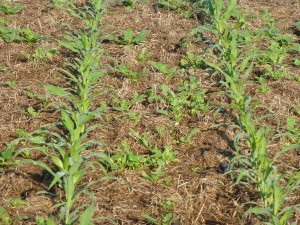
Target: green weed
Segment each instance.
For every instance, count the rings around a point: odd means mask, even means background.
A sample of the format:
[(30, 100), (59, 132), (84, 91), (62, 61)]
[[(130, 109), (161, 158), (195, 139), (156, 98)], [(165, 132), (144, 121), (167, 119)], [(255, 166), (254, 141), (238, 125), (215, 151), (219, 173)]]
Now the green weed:
[(4, 41), (8, 43), (16, 41), (22, 41), (23, 39), (20, 35), (21, 31), (18, 29), (13, 28), (9, 28), (6, 26), (0, 28), (0, 36)]
[(121, 45), (129, 45), (134, 44), (132, 45), (137, 45), (144, 41), (149, 34), (151, 32), (147, 30), (144, 30), (135, 35), (133, 30), (131, 29), (125, 29), (127, 30), (123, 30), (121, 35), (117, 37), (115, 37), (112, 35), (106, 35), (102, 37), (103, 40), (112, 41), (113, 41)]
[(117, 70), (119, 72), (123, 75), (125, 76), (134, 82), (138, 82), (144, 74), (144, 70), (143, 72), (135, 72), (133, 71), (128, 67), (124, 65), (118, 65)]
[(14, 80), (8, 80), (10, 81), (6, 81), (5, 84), (6, 86), (12, 89), (14, 89), (16, 85), (16, 81)]
[[(209, 106), (205, 99), (205, 90), (199, 90), (200, 81), (196, 77), (190, 76), (190, 79), (187, 81), (183, 81), (182, 85), (173, 91), (166, 85), (161, 85), (162, 95), (164, 96), (161, 98), (167, 101), (169, 109), (171, 112), (171, 116), (177, 124), (184, 117), (187, 115), (183, 113), (186, 108), (192, 117), (198, 113), (203, 113), (209, 111)], [(168, 110), (159, 110), (160, 113), (168, 115), (169, 114)]]
[(203, 57), (195, 54), (193, 52), (189, 51), (188, 50), (186, 58), (181, 59), (181, 61), (180, 63), (182, 67), (186, 69), (193, 68), (193, 69), (202, 68), (204, 66), (202, 61)]
[(166, 64), (159, 62), (150, 61), (152, 62), (148, 63), (153, 67), (159, 72), (167, 76), (169, 80), (170, 79), (173, 79), (175, 75), (177, 69), (175, 68), (177, 67), (170, 67)]
[(144, 63), (150, 58), (151, 54), (152, 53), (148, 52), (147, 48), (143, 48), (139, 54), (138, 53), (138, 58), (141, 63)]
[(128, 169), (134, 170), (132, 169), (138, 169), (144, 167), (146, 163), (146, 157), (145, 155), (141, 155), (135, 154), (131, 151), (129, 144), (125, 141), (122, 141), (121, 145), (123, 146), (118, 147), (118, 151), (117, 154), (111, 156), (112, 163), (110, 165), (110, 169), (112, 170), (121, 169), (119, 170)]
[(113, 99), (113, 105), (112, 109), (123, 112), (128, 112), (131, 108), (133, 106), (138, 103), (143, 101), (145, 97), (145, 95), (141, 95), (135, 92), (131, 98), (130, 100), (122, 99), (118, 98), (118, 97)]
[(297, 125), (296, 121), (294, 117), (288, 117), (287, 120), (287, 125), (286, 129), (288, 133), (288, 138), (292, 144), (296, 144), (296, 143), (300, 144), (300, 126), (297, 126)]
[(13, 15), (19, 13), (24, 7), (25, 6), (19, 3), (11, 3), (4, 1), (0, 6), (0, 10), (3, 12), (7, 15)]

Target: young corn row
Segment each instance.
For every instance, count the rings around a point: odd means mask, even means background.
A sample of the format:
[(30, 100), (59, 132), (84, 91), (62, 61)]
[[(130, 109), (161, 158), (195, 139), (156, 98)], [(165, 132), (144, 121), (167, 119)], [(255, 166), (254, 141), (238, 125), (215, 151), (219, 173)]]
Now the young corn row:
[[(224, 79), (222, 83), (225, 88), (228, 96), (232, 100), (231, 107), (236, 111), (238, 123), (236, 125), (240, 132), (235, 139), (235, 145), (237, 152), (236, 156), (231, 160), (230, 173), (234, 177), (237, 173), (236, 184), (254, 185), (259, 192), (261, 197), (261, 203), (248, 203), (256, 206), (249, 209), (244, 215), (255, 214), (264, 222), (268, 224), (282, 225), (287, 224), (292, 217), (295, 210), (299, 210), (299, 205), (284, 207), (286, 199), (292, 191), (299, 187), (300, 183), (300, 172), (293, 168), (284, 168), (286, 172), (279, 172), (276, 161), (281, 155), (290, 150), (295, 148), (299, 148), (299, 145), (291, 145), (276, 153), (274, 157), (270, 158), (267, 151), (268, 140), (267, 135), (268, 127), (259, 127), (254, 123), (264, 118), (255, 119), (252, 113), (258, 107), (257, 103), (251, 104), (251, 97), (245, 92), (245, 85), (254, 65), (251, 61), (256, 55), (247, 56), (243, 44), (237, 41), (243, 33), (237, 31), (241, 31), (245, 18), (241, 15), (236, 7), (236, 0), (231, 0), (226, 8), (223, 0), (206, 0), (204, 5), (206, 14), (210, 17), (210, 24), (194, 30), (203, 36), (203, 31), (209, 32), (217, 38), (218, 43), (211, 47), (219, 52), (218, 56), (207, 53), (209, 57), (215, 59), (214, 63), (204, 58), (203, 59), (206, 65), (223, 75)], [(239, 146), (243, 143), (242, 139), (246, 140), (247, 147), (250, 147), (251, 152), (250, 156), (246, 156), (240, 153)], [(228, 21), (234, 16), (238, 21), (232, 26)]]
[[(90, 125), (91, 120), (101, 119), (103, 108), (92, 109), (93, 100), (100, 94), (94, 91), (98, 81), (106, 72), (99, 69), (99, 65), (102, 55), (101, 43), (98, 39), (101, 28), (101, 24), (104, 13), (102, 2), (98, 0), (92, 0), (89, 5), (80, 10), (74, 6), (66, 11), (73, 16), (80, 19), (84, 24), (85, 28), (78, 31), (74, 30), (64, 36), (66, 41), (58, 41), (61, 45), (76, 55), (74, 62), (66, 64), (71, 70), (60, 69), (67, 77), (70, 87), (66, 89), (59, 86), (48, 84), (44, 85), (47, 90), (47, 95), (53, 95), (62, 99), (58, 107), (61, 116), (60, 121), (45, 126), (30, 134), (23, 131), (21, 137), (13, 141), (8, 147), (9, 150), (21, 142), (31, 143), (34, 147), (28, 147), (22, 148), (15, 153), (14, 157), (24, 153), (29, 156), (31, 150), (37, 150), (49, 157), (58, 170), (55, 171), (43, 162), (30, 159), (21, 160), (21, 163), (33, 163), (45, 169), (53, 175), (53, 179), (49, 187), (50, 190), (57, 182), (64, 192), (64, 198), (54, 208), (60, 207), (59, 223), (67, 225), (76, 224), (92, 224), (91, 218), (93, 211), (93, 204), (87, 207), (81, 206), (74, 209), (74, 206), (78, 197), (83, 194), (88, 194), (87, 190), (91, 183), (80, 189), (78, 185), (83, 178), (86, 170), (90, 164), (89, 158), (94, 157), (105, 159), (106, 155), (102, 153), (82, 154), (89, 146), (102, 145), (99, 141), (87, 140), (88, 134), (95, 129), (98, 125)], [(55, 225), (54, 219), (51, 217), (47, 219), (43, 218), (38, 219), (39, 224)], [(59, 125), (63, 127), (64, 134), (59, 133), (53, 129)], [(85, 208), (81, 216), (77, 215)]]

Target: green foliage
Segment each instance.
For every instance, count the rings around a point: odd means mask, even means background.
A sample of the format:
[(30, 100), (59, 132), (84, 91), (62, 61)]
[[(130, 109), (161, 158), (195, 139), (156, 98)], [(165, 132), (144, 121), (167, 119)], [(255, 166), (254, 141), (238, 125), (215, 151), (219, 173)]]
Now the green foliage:
[(288, 117), (287, 120), (287, 125), (286, 129), (288, 132), (288, 137), (290, 141), (292, 144), (296, 144), (296, 143), (300, 144), (300, 126), (297, 126), (296, 121), (294, 117)]
[(35, 61), (47, 62), (49, 60), (51, 61), (57, 52), (57, 49), (55, 48), (37, 48), (30, 58), (30, 59), (37, 60)]
[(32, 31), (30, 28), (25, 28), (22, 32), (18, 29), (12, 28), (12, 29), (6, 26), (0, 28), (0, 36), (4, 41), (8, 43), (11, 42), (24, 42), (29, 44), (33, 44), (43, 37), (43, 35), (41, 35)]
[(283, 63), (286, 58), (288, 53), (291, 49), (292, 39), (290, 36), (283, 36), (281, 37), (273, 38), (273, 40), (270, 40), (270, 45), (267, 50), (258, 50), (258, 53), (259, 57), (257, 57), (256, 62), (260, 65), (262, 65), (265, 70), (265, 74), (264, 75), (265, 77), (269, 77), (275, 80), (278, 80), (286, 76), (286, 70), (283, 64)]
[(12, 149), (6, 149), (0, 152), (0, 172), (3, 172), (4, 170), (4, 168), (2, 168), (6, 166), (17, 165), (19, 162), (19, 160), (13, 160), (13, 153)]
[(10, 217), (10, 216), (6, 209), (2, 207), (0, 207), (0, 220), (1, 224), (12, 224), (13, 221), (12, 220)]
[(145, 218), (148, 223), (156, 225), (170, 225), (176, 223), (179, 219), (179, 217), (175, 217), (172, 212), (174, 207), (174, 202), (169, 200), (165, 201), (162, 201), (158, 203), (163, 209), (163, 212), (159, 218), (154, 218), (146, 214), (141, 214), (141, 217)]
[(16, 29), (12, 28), (14, 29), (9, 28), (6, 26), (2, 27), (0, 27), (0, 36), (4, 41), (8, 43), (16, 41), (21, 41), (24, 39), (20, 36), (20, 32), (21, 33), (19, 29)]
[(126, 10), (130, 11), (130, 10), (134, 9), (139, 0), (121, 0), (121, 2), (125, 7), (126, 5)]
[(129, 112), (129, 117), (134, 123), (136, 125), (140, 122), (143, 116), (142, 114), (138, 114), (137, 112)]
[(133, 170), (134, 169), (138, 169), (144, 167), (146, 163), (146, 157), (145, 155), (141, 155), (135, 154), (132, 152), (128, 143), (129, 142), (123, 141), (122, 141), (121, 145), (123, 146), (118, 147), (118, 151), (117, 154), (111, 156), (111, 159), (112, 161), (109, 166), (110, 166), (110, 170), (114, 170), (118, 169), (120, 170), (129, 169)]
[(143, 135), (141, 135), (137, 132), (134, 130), (130, 128), (129, 131), (130, 129), (130, 135), (135, 138), (138, 142), (148, 149), (154, 148), (153, 147), (153, 143), (149, 143), (148, 139), (151, 137), (154, 137), (151, 134), (151, 132), (148, 132)]
[(22, 35), (23, 39), (22, 41), (29, 44), (33, 44), (37, 42), (37, 41), (43, 37), (44, 36), (33, 31), (29, 28), (24, 28), (26, 29), (23, 29)]
[(14, 198), (16, 199), (10, 199), (6, 200), (11, 204), (11, 206), (14, 208), (22, 206), (29, 205), (29, 204), (28, 202), (23, 200), (19, 198)]
[[(164, 96), (161, 98), (167, 101), (169, 109), (171, 112), (171, 116), (177, 124), (185, 116), (184, 109), (187, 109), (190, 115), (193, 116), (199, 113), (203, 113), (208, 111), (209, 109), (208, 103), (205, 100), (205, 90), (199, 90), (200, 81), (196, 77), (190, 76), (189, 80), (183, 82), (181, 86), (174, 91), (172, 91), (169, 87), (165, 85), (161, 85), (162, 95)], [(159, 110), (160, 113), (165, 114), (169, 114), (168, 110)]]
[(124, 65), (118, 65), (117, 70), (119, 72), (123, 75), (125, 76), (134, 82), (138, 82), (143, 75), (144, 75), (144, 71), (140, 72), (135, 72), (133, 71), (128, 67)]
[(183, 18), (190, 18), (190, 16), (194, 13), (189, 10), (190, 6), (189, 2), (184, 0), (160, 0), (158, 3), (158, 7), (167, 9), (169, 10), (176, 11), (180, 13), (185, 17)]
[(32, 117), (36, 117), (40, 114), (41, 110), (37, 109), (33, 108), (35, 107), (29, 106), (26, 111), (27, 114)]
[(268, 85), (266, 83), (266, 78), (263, 76), (261, 76), (257, 78), (257, 80), (260, 86), (259, 85), (258, 91), (264, 93), (268, 93), (270, 91)]
[(186, 136), (188, 137), (182, 137), (179, 139), (181, 143), (182, 142), (184, 144), (190, 144), (192, 139), (194, 135), (200, 132), (200, 130), (196, 128), (192, 129), (191, 132)]
[(7, 26), (8, 25), (8, 21), (4, 19), (0, 18), (0, 26)]
[[(102, 2), (97, 0), (92, 0), (90, 5), (83, 10), (79, 12), (75, 5), (73, 9), (79, 14), (74, 14), (74, 11), (67, 11), (72, 15), (82, 18), (82, 20), (90, 29), (79, 32), (74, 32), (73, 37), (69, 32), (66, 36), (66, 42), (60, 41), (61, 44), (70, 51), (77, 54), (73, 62), (68, 64), (72, 71), (61, 69), (71, 84), (69, 89), (65, 89), (59, 86), (48, 84), (43, 84), (47, 91), (47, 96), (54, 95), (62, 99), (58, 104), (58, 110), (61, 116), (60, 121), (46, 125), (31, 133), (22, 131), (20, 137), (11, 142), (7, 147), (6, 151), (10, 151), (22, 143), (25, 147), (21, 147), (14, 155), (14, 158), (22, 154), (29, 156), (32, 149), (39, 151), (48, 157), (51, 162), (56, 168), (50, 167), (41, 161), (30, 159), (24, 159), (20, 161), (23, 163), (32, 163), (41, 167), (49, 172), (54, 177), (48, 189), (57, 184), (64, 191), (64, 195), (61, 200), (55, 207), (60, 207), (59, 221), (64, 224), (72, 225), (75, 224), (92, 224), (91, 218), (93, 206), (87, 207), (81, 215), (84, 205), (78, 208), (73, 207), (80, 195), (85, 194), (92, 195), (86, 192), (91, 183), (79, 189), (78, 185), (83, 178), (86, 170), (91, 164), (90, 157), (103, 159), (109, 157), (103, 153), (94, 153), (82, 154), (91, 146), (103, 146), (101, 141), (87, 140), (87, 136), (98, 126), (89, 124), (92, 120), (101, 119), (103, 108), (92, 109), (92, 101), (100, 94), (94, 90), (105, 71), (99, 69), (99, 64), (102, 54), (101, 44), (97, 39), (102, 18)], [(23, 36), (29, 43), (33, 43), (41, 37), (29, 29), (24, 29)], [(50, 224), (54, 223), (50, 220), (44, 220), (41, 218), (39, 223)], [(61, 132), (56, 128), (61, 126), (64, 132)], [(26, 146), (29, 142), (33, 147), (26, 147)]]
[(141, 176), (147, 180), (152, 181), (150, 182), (156, 183), (162, 179), (162, 178), (166, 173), (162, 170), (162, 166), (160, 166), (154, 171), (150, 171), (150, 174), (147, 174), (144, 170), (141, 175)]
[(6, 86), (12, 89), (14, 89), (16, 85), (16, 81), (14, 80), (8, 80), (10, 81), (6, 81), (5, 84)]
[(7, 15), (13, 15), (18, 13), (25, 7), (22, 4), (18, 3), (9, 3), (5, 1), (0, 5), (0, 10), (6, 14)]
[[(272, 224), (286, 225), (293, 214), (293, 211), (298, 209), (300, 205), (284, 207), (286, 198), (293, 190), (298, 188), (300, 183), (300, 173), (294, 169), (289, 167), (289, 173), (279, 172), (276, 160), (283, 154), (292, 149), (299, 147), (299, 145), (291, 145), (276, 153), (274, 157), (270, 158), (267, 151), (267, 145), (269, 140), (267, 138), (269, 129), (265, 127), (256, 127), (255, 123), (262, 118), (254, 119), (252, 113), (257, 107), (258, 102), (251, 105), (251, 97), (244, 91), (247, 79), (253, 68), (253, 64), (249, 64), (250, 59), (255, 58), (251, 54), (245, 57), (243, 50), (238, 48), (238, 41), (242, 39), (237, 35), (242, 35), (242, 32), (236, 33), (235, 29), (241, 27), (231, 26), (228, 22), (235, 7), (235, 1), (230, 1), (226, 10), (223, 10), (224, 6), (224, 1), (213, 1), (207, 0), (205, 3), (207, 7), (206, 11), (212, 19), (212, 24), (200, 29), (208, 31), (216, 37), (219, 41), (218, 51), (222, 54), (218, 57), (209, 54), (217, 63), (204, 59), (205, 64), (224, 76), (222, 83), (226, 88), (228, 97), (232, 100), (231, 107), (236, 110), (238, 123), (236, 125), (240, 132), (235, 138), (235, 147), (237, 151), (237, 155), (231, 160), (231, 174), (237, 174), (236, 184), (242, 183), (248, 185), (255, 186), (260, 193), (262, 204), (256, 203), (257, 207), (250, 208), (244, 215), (255, 214)], [(274, 70), (273, 66), (277, 66), (282, 63), (287, 52), (287, 47), (291, 42), (290, 37), (282, 36), (278, 35), (277, 29), (270, 29), (262, 31), (262, 35), (268, 34), (273, 40), (267, 53), (259, 54), (264, 62), (270, 67), (269, 71)], [(245, 156), (239, 152), (239, 145), (252, 148), (250, 156)], [(289, 129), (294, 129), (293, 121), (290, 121)], [(280, 77), (280, 74), (276, 74), (275, 78)]]
[(203, 66), (203, 59), (202, 61), (203, 57), (198, 55), (197, 55), (190, 51), (188, 51), (187, 54), (186, 58), (181, 59), (181, 63), (180, 61), (182, 67), (187, 69), (191, 68), (195, 69), (204, 67)]
[(157, 62), (151, 61), (149, 64), (154, 67), (157, 71), (167, 76), (169, 80), (170, 79), (173, 79), (175, 75), (176, 71), (176, 67), (168, 67), (168, 65), (160, 62)]
[(148, 52), (147, 48), (143, 48), (141, 52), (138, 54), (138, 58), (141, 63), (145, 63), (149, 58), (151, 55), (151, 54), (152, 53)]
[(63, 9), (71, 5), (72, 3), (72, 1), (60, 0), (51, 0), (48, 6), (50, 8), (56, 8)]
[(113, 101), (113, 107), (111, 107), (115, 110), (123, 112), (128, 112), (132, 106), (144, 100), (145, 96), (146, 95), (141, 95), (136, 92), (135, 92), (131, 98), (131, 100), (122, 99), (118, 98), (114, 98)]
[(115, 37), (112, 35), (107, 35), (102, 37), (103, 39), (104, 40), (113, 41), (121, 45), (129, 45), (134, 44), (132, 45), (137, 45), (144, 41), (149, 34), (151, 32), (148, 30), (144, 30), (135, 35), (133, 30), (131, 29), (125, 29), (127, 30), (123, 30), (121, 35), (119, 37)]
[(43, 217), (38, 217), (37, 220), (37, 225), (56, 225), (56, 224), (53, 218), (51, 217), (47, 218), (47, 219)]

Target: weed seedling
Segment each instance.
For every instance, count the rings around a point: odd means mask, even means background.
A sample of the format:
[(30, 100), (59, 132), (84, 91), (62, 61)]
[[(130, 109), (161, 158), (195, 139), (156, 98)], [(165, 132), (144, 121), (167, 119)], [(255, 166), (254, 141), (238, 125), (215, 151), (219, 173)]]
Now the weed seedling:
[(11, 81), (6, 81), (5, 84), (6, 86), (12, 89), (14, 89), (16, 85), (16, 81), (14, 80), (9, 80)]
[(170, 80), (174, 78), (176, 72), (176, 68), (174, 67), (168, 67), (168, 65), (160, 62), (157, 62), (151, 61), (149, 64), (154, 67), (157, 71), (167, 76)]
[(141, 63), (144, 63), (150, 58), (151, 54), (152, 53), (148, 52), (147, 48), (143, 48), (139, 54), (138, 53), (138, 58)]
[(195, 69), (203, 67), (203, 57), (196, 54), (188, 50), (186, 58), (181, 59), (181, 61), (180, 63), (183, 68), (187, 69), (191, 68)]
[(37, 42), (37, 41), (43, 37), (44, 36), (33, 31), (29, 28), (25, 28), (22, 33), (23, 39), (24, 37), (23, 41), (27, 43), (32, 45), (33, 44)]
[(16, 41), (22, 41), (23, 39), (24, 38), (20, 36), (20, 30), (12, 28), (12, 29), (5, 26), (6, 27), (0, 27), (0, 36), (4, 41), (8, 43)]
[(121, 73), (121, 74), (125, 76), (134, 82), (138, 82), (140, 79), (144, 74), (144, 72), (135, 72), (133, 71), (128, 67), (124, 65), (120, 65), (117, 67), (117, 71)]
[(150, 32), (148, 30), (144, 30), (139, 33), (136, 35), (135, 36), (133, 30), (129, 29), (125, 30), (124, 30), (121, 36), (120, 35), (117, 41), (120, 44), (124, 45), (128, 45), (132, 44), (137, 45), (146, 39), (146, 38)]
[(6, 14), (7, 15), (13, 15), (18, 13), (25, 7), (22, 4), (18, 3), (14, 3), (3, 2), (0, 6), (0, 10)]

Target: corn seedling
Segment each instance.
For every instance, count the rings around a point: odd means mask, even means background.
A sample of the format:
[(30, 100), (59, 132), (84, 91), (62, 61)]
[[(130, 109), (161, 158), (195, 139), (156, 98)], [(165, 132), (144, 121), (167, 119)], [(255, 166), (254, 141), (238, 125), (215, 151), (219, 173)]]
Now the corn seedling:
[[(234, 30), (231, 29), (227, 22), (234, 7), (235, 2), (231, 0), (226, 11), (222, 12), (223, 6), (223, 1), (206, 1), (206, 3), (213, 21), (212, 25), (205, 29), (202, 29), (211, 32), (219, 39), (220, 49), (223, 57), (216, 59), (219, 63), (215, 64), (203, 59), (206, 64), (223, 75), (225, 80), (221, 83), (226, 87), (228, 95), (233, 101), (231, 105), (237, 112), (238, 125), (240, 132), (235, 139), (235, 147), (237, 151), (237, 155), (231, 160), (231, 172), (235, 171), (239, 174), (236, 183), (244, 182), (254, 184), (261, 194), (262, 204), (257, 204), (261, 207), (250, 208), (245, 215), (246, 216), (252, 213), (260, 216), (264, 220), (268, 219), (271, 224), (281, 225), (286, 224), (293, 214), (293, 207), (283, 207), (286, 197), (295, 189), (299, 187), (299, 173), (292, 169), (290, 173), (279, 173), (277, 169), (276, 160), (284, 153), (296, 147), (295, 145), (289, 146), (280, 151), (272, 158), (268, 157), (267, 146), (268, 141), (266, 137), (267, 128), (263, 127), (256, 128), (253, 120), (252, 111), (257, 107), (257, 103), (251, 106), (251, 97), (245, 93), (244, 88), (248, 77), (253, 67), (253, 63), (248, 66), (251, 56), (245, 58), (237, 46), (237, 36)], [(251, 155), (248, 157), (240, 154), (238, 144), (243, 136), (246, 140), (251, 149)], [(271, 58), (276, 63), (282, 60), (281, 54), (276, 55)], [(233, 166), (240, 164), (238, 170)], [(248, 68), (245, 73), (246, 66)]]
[[(73, 63), (67, 64), (75, 73), (62, 69), (73, 87), (70, 91), (54, 85), (46, 84), (44, 85), (47, 90), (47, 95), (55, 95), (65, 99), (59, 104), (59, 108), (61, 116), (61, 121), (45, 126), (30, 134), (23, 132), (21, 137), (12, 142), (7, 149), (11, 149), (21, 142), (26, 142), (31, 143), (34, 147), (27, 147), (19, 149), (15, 154), (14, 158), (33, 149), (40, 151), (51, 159), (52, 163), (57, 167), (58, 171), (55, 171), (43, 162), (30, 159), (21, 160), (21, 162), (30, 162), (40, 166), (53, 175), (53, 179), (49, 187), (49, 189), (58, 183), (60, 187), (64, 190), (65, 196), (55, 207), (60, 207), (60, 219), (65, 225), (80, 224), (91, 224), (91, 217), (93, 210), (93, 205), (86, 208), (79, 218), (78, 214), (84, 206), (74, 209), (73, 208), (77, 198), (82, 194), (87, 193), (87, 189), (90, 184), (80, 190), (76, 187), (84, 176), (85, 171), (89, 164), (89, 158), (97, 156), (102, 159), (107, 156), (101, 153), (89, 154), (81, 154), (91, 146), (98, 145), (102, 145), (100, 141), (86, 140), (87, 135), (97, 127), (97, 125), (90, 126), (89, 122), (97, 118), (101, 118), (103, 108), (92, 110), (92, 102), (99, 94), (93, 90), (105, 72), (98, 69), (102, 54), (101, 44), (97, 40), (103, 12), (101, 1), (91, 1), (91, 5), (85, 8), (86, 11), (81, 11), (79, 14), (89, 29), (80, 31), (83, 33), (75, 32), (74, 36), (66, 35), (67, 42), (60, 42), (63, 46), (77, 55)], [(27, 29), (26, 36), (31, 41), (36, 40), (35, 34)], [(51, 127), (60, 125), (64, 129), (64, 134), (54, 131)], [(56, 153), (55, 155), (47, 149), (54, 149)], [(72, 14), (73, 11), (68, 11)]]

